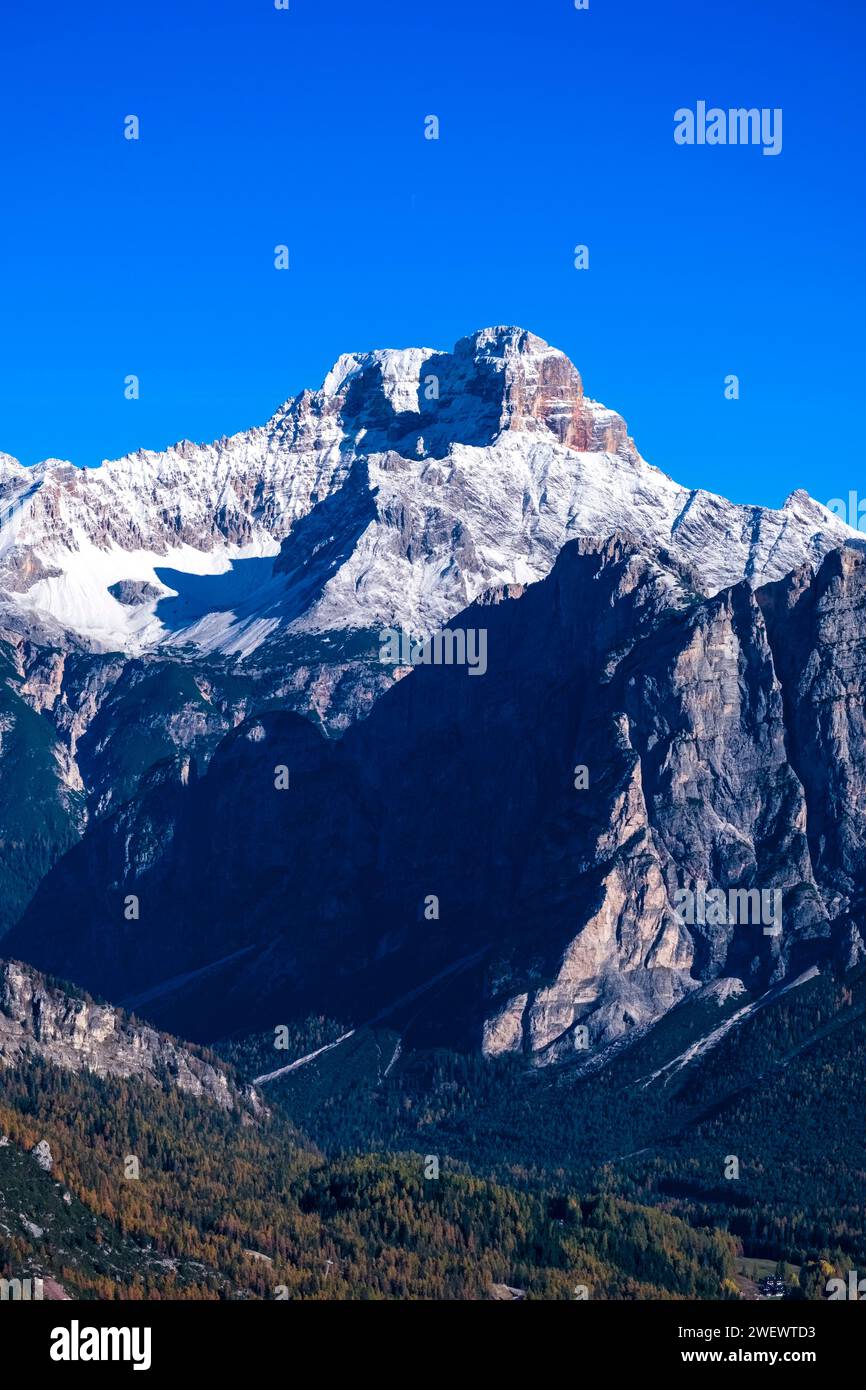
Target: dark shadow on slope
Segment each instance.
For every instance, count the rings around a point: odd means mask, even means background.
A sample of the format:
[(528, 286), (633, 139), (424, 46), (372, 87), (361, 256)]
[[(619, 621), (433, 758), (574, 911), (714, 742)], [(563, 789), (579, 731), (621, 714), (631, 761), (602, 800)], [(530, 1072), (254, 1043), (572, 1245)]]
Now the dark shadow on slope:
[(342, 487), (324, 498), (309, 514), (298, 521), (282, 544), (280, 553), (274, 564), (274, 575), (282, 577), (284, 587), (279, 600), (280, 617), (287, 623), (305, 612), (320, 595), (329, 580), (349, 560), (365, 530), (378, 516), (370, 484), (367, 460), (359, 457), (355, 462)]
[(238, 613), (257, 599), (272, 581), (276, 556), (233, 561), (229, 570), (221, 574), (201, 575), (170, 568), (157, 568), (155, 572), (162, 583), (176, 591), (175, 595), (160, 599), (155, 610), (156, 616), (169, 631), (179, 631), (213, 613)]
[[(502, 405), (502, 377), (491, 365), (484, 372), (481, 365), (470, 358), (445, 352), (432, 354), (423, 364), (420, 371), (417, 410), (395, 411), (386, 395), (381, 369), (378, 365), (354, 378), (348, 388), (343, 414), (349, 438), (353, 438), (352, 421), (365, 430), (362, 442), (365, 453), (395, 452), (404, 457), (445, 457), (453, 444), (483, 447), (492, 443), (501, 429)], [(369, 377), (375, 372), (377, 389), (371, 391)]]
[(301, 518), (283, 542), (279, 555), (234, 561), (228, 571), (215, 575), (197, 575), (165, 567), (155, 570), (161, 581), (176, 591), (176, 596), (164, 598), (156, 605), (156, 616), (169, 631), (180, 631), (213, 614), (228, 614), (236, 624), (262, 618), (289, 623), (306, 611), (320, 595), (329, 580), (351, 556), (361, 535), (377, 514), (369, 487), (366, 460), (358, 460), (341, 488), (324, 499), (306, 516)]

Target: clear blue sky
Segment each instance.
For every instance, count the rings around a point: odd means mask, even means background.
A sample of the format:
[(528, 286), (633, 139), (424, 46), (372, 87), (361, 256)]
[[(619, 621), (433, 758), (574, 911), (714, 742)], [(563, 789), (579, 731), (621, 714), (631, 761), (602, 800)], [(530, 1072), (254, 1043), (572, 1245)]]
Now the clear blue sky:
[[(2, 14), (0, 293), (0, 448), (28, 462), (55, 455), (83, 465), (184, 437), (205, 441), (265, 421), (280, 400), (321, 379), (339, 352), (377, 346), (444, 345), (482, 325), (519, 322), (567, 351), (583, 373), (587, 391), (624, 414), (644, 455), (686, 484), (708, 486), (735, 498), (777, 504), (798, 484), (823, 499), (866, 487), (863, 463), (864, 7), (856, 0), (728, 0), (718, 4), (660, 0), (592, 0), (584, 13), (567, 0), (295, 0), (285, 13), (268, 0), (43, 0)], [(783, 151), (777, 158), (751, 147), (683, 148), (673, 142), (673, 112), (703, 99), (718, 106), (783, 107)], [(722, 381), (731, 372), (741, 378), (741, 400), (725, 401)], [(131, 372), (141, 379), (141, 400), (125, 401), (122, 380)], [(276, 243), (290, 245), (291, 270), (273, 270)], [(572, 268), (576, 243), (590, 245), (590, 271)], [(141, 141), (123, 139), (123, 117), (140, 116)], [(440, 141), (422, 138), (428, 114), (441, 118)]]

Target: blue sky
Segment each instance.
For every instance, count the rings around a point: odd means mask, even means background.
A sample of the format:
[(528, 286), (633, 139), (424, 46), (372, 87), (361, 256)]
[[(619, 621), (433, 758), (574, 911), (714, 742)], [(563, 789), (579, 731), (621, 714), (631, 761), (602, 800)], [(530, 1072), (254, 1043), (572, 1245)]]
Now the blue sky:
[[(339, 352), (379, 346), (444, 345), (482, 325), (519, 322), (570, 353), (590, 394), (623, 413), (643, 454), (685, 484), (710, 487), (738, 500), (779, 504), (795, 485), (824, 499), (866, 487), (862, 457), (864, 227), (862, 78), (866, 19), (856, 0), (737, 0), (689, 6), (667, 0), (591, 0), (588, 12), (562, 0), (293, 0), (287, 13), (268, 0), (89, 0), (85, 7), (49, 0), (3, 12), (0, 140), (4, 206), (0, 227), (0, 448), (28, 462), (56, 455), (83, 465), (184, 437), (205, 441), (264, 421), (282, 399), (320, 380)], [(782, 107), (784, 140), (778, 158), (751, 147), (679, 147), (673, 141), (674, 111), (703, 99), (716, 106)], [(291, 270), (273, 270), (273, 247), (290, 246)], [(590, 246), (590, 270), (573, 269), (573, 247)], [(124, 116), (140, 117), (140, 141), (123, 139)], [(124, 400), (124, 377), (140, 377), (141, 399)], [(440, 140), (424, 140), (424, 117), (440, 117)], [(724, 378), (740, 378), (740, 400), (725, 400)]]

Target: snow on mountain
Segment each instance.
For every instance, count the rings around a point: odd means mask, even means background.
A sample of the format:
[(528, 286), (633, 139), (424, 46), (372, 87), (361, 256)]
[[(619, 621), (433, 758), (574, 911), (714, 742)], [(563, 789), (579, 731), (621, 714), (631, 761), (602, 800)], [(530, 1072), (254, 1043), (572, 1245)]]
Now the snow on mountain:
[(695, 584), (709, 594), (744, 577), (755, 583), (776, 579), (803, 562), (860, 535), (802, 492), (794, 492), (781, 510), (735, 505), (712, 493), (684, 488), (641, 458), (618, 414), (585, 397), (580, 375), (565, 355), (520, 328), (498, 326), (460, 340), (451, 353), (415, 348), (343, 355), (319, 389), (288, 400), (267, 424), (206, 446), (183, 441), (162, 453), (142, 451), (86, 471), (53, 459), (27, 469), (0, 453), (0, 603), (6, 620), (73, 634), (96, 649), (136, 653), (180, 644), (246, 656), (276, 631), (320, 633), (394, 625), (429, 634), (491, 586), (529, 583), (545, 577), (568, 539), (625, 531), (653, 546), (664, 546), (695, 568)]

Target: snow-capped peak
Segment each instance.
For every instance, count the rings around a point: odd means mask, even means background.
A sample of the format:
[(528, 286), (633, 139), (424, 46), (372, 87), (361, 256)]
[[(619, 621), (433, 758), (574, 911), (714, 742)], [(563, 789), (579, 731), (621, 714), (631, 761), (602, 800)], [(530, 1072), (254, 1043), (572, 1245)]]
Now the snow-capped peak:
[(429, 633), (492, 585), (533, 582), (549, 572), (562, 546), (572, 537), (630, 532), (640, 541), (669, 548), (691, 562), (708, 593), (743, 578), (763, 583), (859, 534), (800, 491), (779, 510), (736, 506), (713, 494), (681, 487), (640, 457), (619, 414), (585, 397), (580, 374), (564, 354), (522, 328), (499, 325), (460, 339), (450, 353), (426, 347), (344, 354), (319, 389), (290, 398), (266, 424), (204, 446), (182, 441), (161, 453), (144, 450), (86, 471), (54, 459), (29, 469), (0, 454), (0, 583), (5, 614), (58, 626), (102, 647), (135, 652), (182, 642), (245, 655), (276, 629), (318, 632), (396, 626)]

